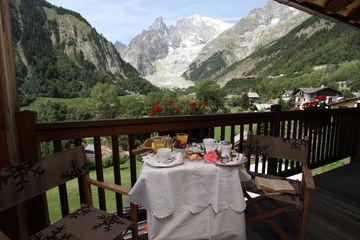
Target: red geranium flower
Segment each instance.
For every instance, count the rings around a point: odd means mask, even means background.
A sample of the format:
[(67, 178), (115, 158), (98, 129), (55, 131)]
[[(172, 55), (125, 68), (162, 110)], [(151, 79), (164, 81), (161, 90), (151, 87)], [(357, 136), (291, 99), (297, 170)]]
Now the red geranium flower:
[(171, 99), (167, 101), (167, 105), (170, 106), (174, 105), (175, 101)]
[(210, 105), (206, 102), (202, 104), (204, 108), (205, 107), (208, 107)]
[(328, 97), (324, 96), (317, 96), (314, 98), (318, 101), (326, 101), (326, 98)]
[(197, 102), (193, 102), (195, 101), (191, 102), (188, 104), (192, 107), (196, 107), (197, 106)]
[(152, 111), (155, 113), (160, 112), (162, 109), (161, 105), (156, 105), (152, 107)]
[(181, 108), (179, 107), (178, 106), (175, 110), (176, 113), (180, 113), (181, 112)]

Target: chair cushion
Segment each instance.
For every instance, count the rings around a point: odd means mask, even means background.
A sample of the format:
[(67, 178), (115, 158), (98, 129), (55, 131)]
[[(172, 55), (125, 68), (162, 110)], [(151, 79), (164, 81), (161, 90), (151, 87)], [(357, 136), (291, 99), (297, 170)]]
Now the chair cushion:
[[(301, 186), (301, 182), (297, 180), (295, 180), (274, 176), (269, 175), (250, 172), (250, 173), (252, 180), (247, 183), (243, 184), (243, 186), (244, 190), (250, 192), (255, 193), (268, 198), (295, 205), (298, 207), (302, 207), (301, 198), (300, 200)], [(263, 177), (265, 178), (280, 179), (288, 181), (295, 189), (296, 194), (288, 194), (284, 193), (274, 194), (266, 194), (262, 191), (257, 189), (255, 182), (254, 183), (255, 176)]]
[(92, 240), (101, 240), (114, 239), (119, 236), (131, 225), (131, 221), (120, 217), (115, 214), (110, 214), (101, 210), (86, 205), (82, 205), (81, 208), (52, 225), (29, 238), (29, 240), (63, 239), (77, 240), (81, 239)]

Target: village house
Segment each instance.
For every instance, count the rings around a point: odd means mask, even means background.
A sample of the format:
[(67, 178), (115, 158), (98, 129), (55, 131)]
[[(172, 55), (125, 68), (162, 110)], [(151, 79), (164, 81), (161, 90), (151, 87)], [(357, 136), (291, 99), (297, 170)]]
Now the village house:
[(360, 106), (360, 97), (353, 97), (355, 98), (346, 99), (336, 102), (329, 104), (329, 106), (331, 109), (346, 108), (353, 108), (358, 106), (359, 104)]
[(358, 82), (359, 81), (339, 81), (341, 82), (337, 82), (338, 88), (340, 90), (350, 90), (352, 85)]
[(352, 92), (352, 93), (355, 97), (359, 97), (360, 99), (360, 90), (356, 92)]
[(249, 99), (250, 104), (253, 104), (257, 102), (259, 98), (259, 96), (256, 92), (252, 92), (251, 89), (247, 94), (247, 95)]
[(282, 93), (281, 98), (281, 99), (287, 102), (290, 101), (291, 97), (293, 97), (294, 91), (290, 90), (286, 90)]
[(315, 98), (319, 96), (326, 96), (326, 100), (325, 102), (326, 104), (330, 104), (338, 101), (338, 99), (341, 95), (342, 94), (338, 91), (329, 87), (321, 86), (322, 87), (314, 88), (301, 88), (297, 90), (294, 92), (295, 96), (295, 107), (301, 109), (303, 109), (303, 104), (306, 102), (311, 102), (315, 101)]

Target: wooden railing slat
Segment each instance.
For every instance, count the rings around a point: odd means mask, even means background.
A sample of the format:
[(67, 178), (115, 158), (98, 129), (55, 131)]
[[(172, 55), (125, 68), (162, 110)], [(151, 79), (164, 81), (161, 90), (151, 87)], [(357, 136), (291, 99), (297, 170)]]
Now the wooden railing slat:
[[(257, 172), (259, 171), (258, 166), (259, 168), (259, 158), (260, 156), (256, 154), (255, 157), (255, 170), (253, 171)], [(256, 124), (256, 135), (260, 135), (260, 131), (261, 129), (260, 124)], [(262, 159), (262, 164), (265, 164), (265, 159)]]
[(222, 140), (220, 141), (225, 140), (225, 134), (226, 130), (225, 132), (225, 126), (222, 125), (221, 128), (221, 135), (220, 140)]
[[(59, 185), (58, 190), (59, 190), (59, 194), (61, 209), (62, 217), (64, 217), (68, 215), (69, 213), (69, 205), (67, 192), (66, 183)], [(58, 140), (53, 142), (54, 150), (54, 152), (59, 152), (63, 150), (62, 142)]]
[[(121, 177), (120, 164), (120, 160), (119, 145), (118, 136), (113, 136), (111, 137), (112, 147), (113, 167), (114, 173), (114, 183), (118, 185), (121, 185)], [(123, 206), (122, 195), (117, 193), (115, 193), (116, 201), (117, 212), (119, 216), (123, 216)]]
[(244, 144), (244, 124), (241, 123), (240, 126), (240, 130), (239, 143), (238, 152), (243, 153), (244, 153), (244, 148), (243, 150)]
[[(81, 177), (78, 177), (78, 184), (80, 200), (80, 204), (85, 203), (86, 203), (86, 200), (84, 186), (83, 184), (84, 180), (83, 182), (83, 177), (79, 176)], [(82, 145), (82, 139), (77, 139), (79, 138), (75, 139), (74, 140), (74, 144), (75, 146), (79, 146)]]
[(317, 123), (316, 122), (317, 126), (316, 128), (317, 130), (317, 137), (316, 154), (316, 162), (320, 162), (321, 160), (321, 152), (322, 138), (323, 130), (322, 126), (321, 122), (322, 124), (322, 119), (319, 119)]
[(328, 158), (329, 158), (334, 155), (335, 155), (335, 147), (336, 139), (335, 141), (336, 133), (336, 125), (337, 117), (334, 115), (332, 115), (331, 128), (331, 137), (329, 150), (329, 154)]
[(340, 145), (341, 131), (340, 132), (341, 126), (341, 119), (339, 115), (337, 115), (336, 117), (337, 121), (336, 119), (336, 125), (335, 140), (334, 151), (334, 155), (338, 155), (340, 152), (340, 147), (339, 147)]
[(232, 145), (233, 146), (234, 146), (235, 140), (235, 125), (231, 125), (230, 132), (230, 141)]
[(211, 127), (210, 130), (209, 136), (210, 138), (214, 138), (214, 127)]
[[(96, 170), (96, 174), (97, 180), (102, 182), (104, 181), (103, 168), (102, 161), (101, 142), (101, 138), (99, 137), (94, 137), (95, 159)], [(106, 211), (106, 203), (105, 190), (102, 188), (98, 187), (98, 193), (99, 205), (100, 209)]]
[(136, 156), (131, 153), (131, 150), (136, 148), (135, 141), (135, 135), (131, 134), (129, 136), (128, 142), (129, 140), (129, 149), (130, 163), (131, 181), (131, 186), (134, 186), (136, 182), (137, 178), (136, 160)]

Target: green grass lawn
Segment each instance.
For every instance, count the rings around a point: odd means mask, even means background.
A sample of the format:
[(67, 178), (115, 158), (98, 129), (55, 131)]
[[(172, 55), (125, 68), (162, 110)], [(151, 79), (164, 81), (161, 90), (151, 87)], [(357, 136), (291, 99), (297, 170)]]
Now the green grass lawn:
[[(214, 131), (214, 136), (217, 141), (220, 141), (224, 139), (221, 139), (221, 129), (220, 127), (216, 127)], [(231, 127), (229, 126), (227, 127), (225, 127), (225, 140), (230, 141), (231, 141)], [(235, 127), (235, 135), (239, 134), (240, 132), (240, 127), (241, 126), (237, 125)], [(244, 125), (244, 133), (247, 132), (248, 132), (249, 127), (248, 125)], [(254, 123), (253, 128), (253, 130), (252, 131), (256, 133), (257, 127)]]
[[(22, 107), (22, 110), (34, 110), (34, 106), (44, 102), (49, 101), (57, 103), (63, 103), (67, 105), (69, 107), (79, 107), (84, 105), (88, 99), (89, 98), (60, 98), (42, 97), (37, 97), (34, 102), (33, 102), (28, 106), (26, 106)], [(118, 96), (118, 99), (121, 100), (125, 100), (133, 96), (129, 95), (126, 95), (128, 96)]]
[[(60, 219), (61, 219), (61, 212), (58, 187), (47, 191), (47, 196), (49, 211), (50, 219), (52, 223)], [(71, 212), (79, 208), (80, 204), (78, 187), (78, 183), (77, 179), (75, 179), (66, 183), (69, 203), (70, 211)], [(130, 181), (130, 161), (128, 161), (120, 166), (122, 183), (121, 185), (129, 187), (131, 186)], [(112, 192), (106, 190), (106, 204), (108, 212), (116, 212), (116, 207), (115, 194)], [(105, 182), (114, 183), (114, 178), (113, 167), (109, 167), (104, 169), (104, 178)], [(92, 187), (92, 193), (94, 206), (98, 208), (98, 192), (97, 187)], [(141, 168), (141, 163), (137, 160), (137, 172), (139, 175)], [(91, 170), (90, 174), (91, 178), (96, 179), (96, 172)], [(123, 203), (127, 202), (127, 197), (123, 195)]]
[(76, 107), (84, 104), (86, 100), (86, 98), (57, 98), (41, 97), (37, 97), (34, 102), (33, 102), (28, 106), (22, 108), (22, 110), (33, 110), (35, 105), (39, 104), (46, 101), (50, 101), (55, 102), (64, 103), (69, 107)]

